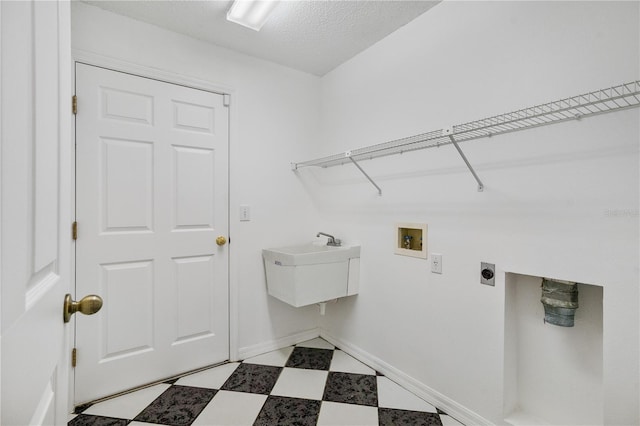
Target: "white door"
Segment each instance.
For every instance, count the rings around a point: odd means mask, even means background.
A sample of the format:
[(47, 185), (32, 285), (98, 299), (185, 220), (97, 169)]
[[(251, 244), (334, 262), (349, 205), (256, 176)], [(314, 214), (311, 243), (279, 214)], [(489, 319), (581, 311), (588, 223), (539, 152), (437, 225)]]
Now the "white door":
[(68, 417), (69, 352), (69, 327), (63, 324), (63, 300), (70, 287), (71, 159), (70, 142), (71, 130), (71, 88), (69, 4), (64, 2), (4, 2), (0, 2), (1, 77), (1, 224), (1, 368), (1, 386), (0, 425), (65, 425)]
[(76, 118), (76, 219), (79, 225), (76, 245), (76, 288), (78, 294), (96, 293), (104, 299), (103, 314), (76, 320), (77, 365), (75, 372), (75, 403), (82, 403), (229, 359), (228, 286), (228, 247), (215, 243), (218, 236), (226, 237), (228, 232), (228, 110), (221, 95), (78, 63), (76, 67), (76, 91), (78, 107)]

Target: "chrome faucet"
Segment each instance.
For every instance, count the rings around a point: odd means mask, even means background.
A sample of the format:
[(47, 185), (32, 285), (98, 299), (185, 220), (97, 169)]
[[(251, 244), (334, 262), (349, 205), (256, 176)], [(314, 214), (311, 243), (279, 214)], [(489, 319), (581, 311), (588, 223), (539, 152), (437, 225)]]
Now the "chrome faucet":
[(341, 246), (341, 240), (339, 239), (337, 239), (333, 236), (329, 234), (323, 232), (319, 232), (316, 237), (320, 237), (322, 235), (328, 237), (328, 241), (327, 244), (329, 246), (333, 246), (337, 247)]

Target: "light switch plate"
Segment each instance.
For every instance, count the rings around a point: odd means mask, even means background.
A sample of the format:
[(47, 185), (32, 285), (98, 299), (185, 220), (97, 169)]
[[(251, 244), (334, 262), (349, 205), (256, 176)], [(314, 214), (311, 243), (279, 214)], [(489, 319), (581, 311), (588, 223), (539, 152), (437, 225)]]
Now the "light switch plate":
[(432, 253), (431, 256), (431, 272), (439, 274), (442, 274), (442, 254)]
[(240, 205), (239, 213), (239, 217), (240, 221), (249, 221), (251, 220), (250, 207), (249, 205)]

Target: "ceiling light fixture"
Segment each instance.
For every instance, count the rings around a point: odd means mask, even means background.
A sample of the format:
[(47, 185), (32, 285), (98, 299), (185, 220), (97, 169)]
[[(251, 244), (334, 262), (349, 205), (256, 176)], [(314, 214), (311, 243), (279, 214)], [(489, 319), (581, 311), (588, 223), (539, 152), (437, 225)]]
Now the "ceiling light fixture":
[(259, 31), (267, 20), (270, 14), (277, 5), (278, 1), (274, 0), (235, 0), (227, 13), (227, 20), (257, 31)]

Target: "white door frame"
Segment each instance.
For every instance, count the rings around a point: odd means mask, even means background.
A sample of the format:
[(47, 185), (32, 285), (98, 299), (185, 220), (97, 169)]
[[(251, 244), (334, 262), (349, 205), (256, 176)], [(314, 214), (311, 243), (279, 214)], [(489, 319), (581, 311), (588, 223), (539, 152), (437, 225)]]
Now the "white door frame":
[[(72, 81), (75, 81), (75, 66), (77, 62), (160, 81), (224, 95), (229, 104), (229, 135), (228, 142), (230, 146), (237, 127), (235, 116), (232, 112), (235, 105), (236, 99), (231, 102), (231, 95), (235, 92), (233, 88), (198, 79), (182, 74), (156, 69), (78, 49), (72, 49), (71, 56)], [(229, 266), (229, 355), (230, 361), (238, 361), (238, 313), (237, 282), (234, 271)], [(72, 371), (70, 375), (70, 396), (69, 400), (70, 410), (73, 409), (74, 396), (75, 390)], [(229, 245), (229, 265), (236, 264), (233, 255), (234, 251)], [(75, 271), (75, 244), (73, 244), (71, 256), (72, 262), (72, 271)], [(75, 274), (72, 274), (71, 284), (74, 297), (76, 287)], [(229, 215), (229, 235), (233, 234), (232, 229), (233, 216)], [(75, 185), (71, 185), (71, 199), (76, 200)], [(74, 125), (71, 144), (72, 148), (76, 141), (75, 126)], [(75, 182), (75, 165), (72, 169), (72, 182)], [(73, 155), (72, 164), (75, 164), (75, 149), (72, 149)], [(229, 173), (228, 184), (231, 188), (231, 173)], [(75, 337), (75, 324), (71, 332)], [(69, 352), (73, 346), (73, 342), (69, 343)], [(230, 194), (227, 206), (230, 210)]]

